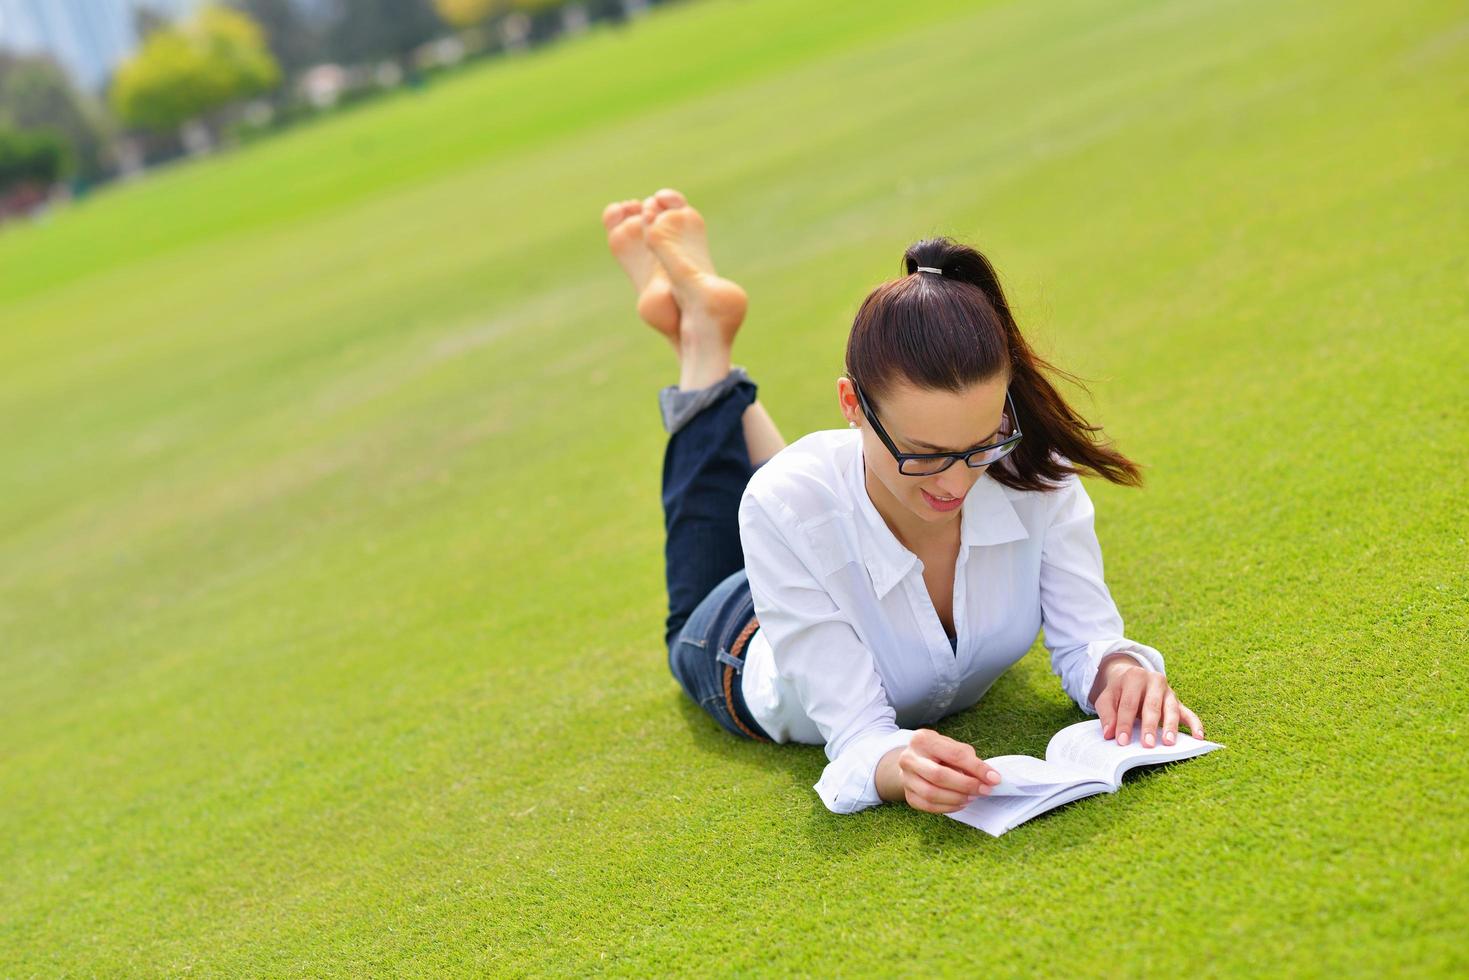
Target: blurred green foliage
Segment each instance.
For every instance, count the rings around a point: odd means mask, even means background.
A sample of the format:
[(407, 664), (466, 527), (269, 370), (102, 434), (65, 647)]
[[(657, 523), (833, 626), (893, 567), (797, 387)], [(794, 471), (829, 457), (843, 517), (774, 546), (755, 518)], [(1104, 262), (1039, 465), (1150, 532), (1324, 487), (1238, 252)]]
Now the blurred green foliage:
[(129, 124), (160, 132), (172, 130), (191, 120), (200, 119), (233, 102), (272, 90), (281, 80), (281, 71), (266, 45), (262, 31), (247, 15), (228, 8), (212, 6), (201, 9), (193, 18), (177, 26), (164, 27), (150, 34), (136, 55), (119, 69), (111, 90), (111, 102), (119, 117)]
[(48, 185), (57, 181), (69, 168), (71, 160), (64, 139), (54, 132), (42, 130), (32, 131), (20, 131), (0, 128), (0, 194), (24, 184)]
[(0, 51), (0, 127), (23, 131), (44, 130), (65, 141), (67, 166), (62, 173), (72, 173), (84, 180), (96, 180), (104, 171), (108, 161), (106, 142), (110, 132), (109, 121), (102, 107), (75, 87), (60, 66), (48, 56)]

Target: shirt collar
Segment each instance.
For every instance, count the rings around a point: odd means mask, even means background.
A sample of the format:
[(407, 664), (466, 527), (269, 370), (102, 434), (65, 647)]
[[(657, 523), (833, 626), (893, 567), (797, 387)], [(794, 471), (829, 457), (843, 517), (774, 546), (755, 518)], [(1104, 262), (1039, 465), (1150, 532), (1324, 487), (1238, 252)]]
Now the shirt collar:
[[(859, 432), (859, 438), (848, 467), (848, 489), (854, 499), (854, 508), (858, 516), (859, 543), (878, 598), (882, 598), (907, 575), (918, 560), (893, 534), (869, 497), (865, 484), (865, 471)], [(1010, 501), (1005, 488), (986, 471), (966, 495), (961, 514), (961, 547), (990, 546), (1028, 538), (1029, 534)]]

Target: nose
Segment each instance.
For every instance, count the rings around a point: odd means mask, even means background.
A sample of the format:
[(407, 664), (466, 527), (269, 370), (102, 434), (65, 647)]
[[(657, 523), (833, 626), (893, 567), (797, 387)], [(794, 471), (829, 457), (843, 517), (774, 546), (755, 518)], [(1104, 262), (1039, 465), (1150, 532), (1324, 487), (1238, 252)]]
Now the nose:
[(957, 497), (965, 495), (977, 479), (982, 470), (975, 470), (960, 463), (952, 466), (943, 473), (939, 474), (936, 487), (932, 492), (949, 497)]

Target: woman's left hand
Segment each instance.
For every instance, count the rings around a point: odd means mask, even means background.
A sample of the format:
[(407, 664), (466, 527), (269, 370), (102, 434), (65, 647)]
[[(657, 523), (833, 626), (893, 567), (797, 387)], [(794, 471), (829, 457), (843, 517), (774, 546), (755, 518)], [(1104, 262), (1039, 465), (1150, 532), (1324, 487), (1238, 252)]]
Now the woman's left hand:
[(1131, 737), (1134, 720), (1141, 721), (1141, 743), (1147, 748), (1155, 745), (1155, 732), (1161, 724), (1163, 745), (1173, 745), (1181, 718), (1186, 722), (1193, 737), (1204, 738), (1202, 724), (1197, 715), (1181, 703), (1163, 674), (1143, 668), (1129, 657), (1105, 658), (1102, 667), (1106, 680), (1102, 692), (1093, 702), (1103, 727), (1103, 739), (1111, 739), (1115, 733), (1117, 745), (1127, 745)]

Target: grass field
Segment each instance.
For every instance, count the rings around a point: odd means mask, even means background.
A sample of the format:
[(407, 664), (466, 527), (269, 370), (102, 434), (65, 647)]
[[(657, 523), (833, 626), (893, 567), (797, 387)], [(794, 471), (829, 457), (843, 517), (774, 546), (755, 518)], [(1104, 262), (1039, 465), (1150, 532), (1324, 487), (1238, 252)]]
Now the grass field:
[[(179, 166), (0, 237), (0, 974), (728, 973), (1197, 975), (1464, 972), (1467, 935), (1469, 388), (1469, 23), (1461, 3), (889, 3), (707, 0), (369, 106), (218, 158)], [(1033, 345), (1091, 384), (1075, 403), (1146, 467), (1142, 491), (1090, 481), (1110, 585), (1132, 636), (1164, 652), (1173, 684), (1228, 749), (1042, 817), (999, 839), (896, 804), (838, 817), (810, 789), (826, 761), (821, 748), (738, 743), (686, 700), (664, 663), (657, 388), (675, 379), (669, 347), (638, 321), (597, 219), (605, 202), (679, 187), (709, 218), (715, 260), (753, 299), (737, 352), (788, 437), (839, 425), (833, 387), (852, 313), (916, 237), (945, 232), (980, 246), (999, 266)], [(1037, 647), (979, 703), (937, 726), (988, 755), (1041, 752), (1051, 732), (1079, 718)]]

